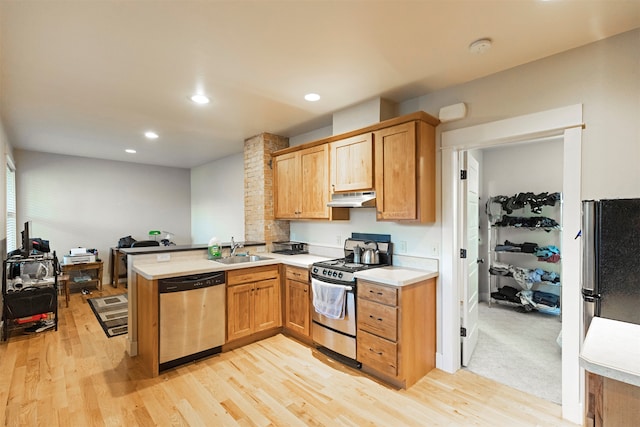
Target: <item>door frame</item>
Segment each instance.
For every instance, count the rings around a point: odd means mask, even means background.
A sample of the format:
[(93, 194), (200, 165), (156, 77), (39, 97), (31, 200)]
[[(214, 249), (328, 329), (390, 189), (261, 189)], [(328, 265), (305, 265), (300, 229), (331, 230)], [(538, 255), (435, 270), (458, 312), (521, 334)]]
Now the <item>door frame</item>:
[(459, 160), (463, 151), (498, 146), (546, 137), (563, 136), (563, 225), (562, 242), (563, 260), (562, 283), (562, 414), (564, 418), (578, 424), (582, 423), (582, 412), (584, 371), (579, 366), (581, 304), (580, 289), (580, 274), (581, 256), (580, 241), (574, 238), (581, 227), (581, 150), (583, 122), (582, 103), (453, 130), (441, 133), (442, 166), (442, 255), (440, 273), (442, 313), (441, 346), (438, 355), (438, 368), (452, 373), (460, 369), (460, 332), (459, 284), (463, 274), (462, 263), (458, 255), (462, 244), (461, 215), (465, 214), (460, 202)]

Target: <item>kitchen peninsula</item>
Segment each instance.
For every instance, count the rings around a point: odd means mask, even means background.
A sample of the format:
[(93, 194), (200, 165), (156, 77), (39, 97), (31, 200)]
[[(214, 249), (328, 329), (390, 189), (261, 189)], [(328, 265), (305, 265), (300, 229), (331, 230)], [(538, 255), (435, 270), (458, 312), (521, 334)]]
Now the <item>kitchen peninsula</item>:
[[(181, 245), (159, 246), (128, 248), (120, 248), (120, 252), (126, 255), (127, 263), (128, 310), (129, 311), (127, 345), (127, 351), (130, 356), (136, 356), (138, 351), (137, 346), (137, 299), (136, 272), (133, 267), (137, 264), (153, 264), (160, 263), (163, 265), (173, 265), (182, 261), (195, 259), (207, 260), (207, 244), (201, 244), (199, 245)], [(245, 242), (240, 242), (243, 247), (254, 251), (259, 250), (264, 250), (264, 242), (247, 241)], [(223, 254), (230, 252), (231, 243), (221, 243)]]
[(586, 335), (580, 357), (580, 365), (587, 371), (586, 392), (585, 425), (601, 426), (606, 425), (627, 426), (636, 425), (640, 417), (640, 366), (638, 362), (640, 358), (640, 325), (633, 324), (600, 317), (594, 317)]
[[(226, 264), (206, 259), (206, 250), (199, 253), (193, 251), (188, 257), (172, 253), (169, 261), (160, 262), (155, 258), (158, 254), (136, 261), (131, 270), (136, 282), (130, 289), (135, 289), (139, 299), (131, 310), (130, 322), (140, 323), (139, 333), (134, 340), (130, 338), (130, 343), (135, 344), (135, 352), (141, 364), (151, 376), (158, 375), (160, 370), (157, 351), (158, 323), (158, 280), (206, 273), (225, 272), (227, 279), (227, 305), (234, 301), (231, 289), (241, 290), (245, 287), (255, 286), (256, 294), (258, 290), (257, 282), (271, 283), (273, 287), (268, 297), (268, 303), (261, 303), (256, 306), (263, 310), (267, 307), (276, 312), (275, 321), (269, 322), (264, 321), (269, 317), (257, 314), (256, 328), (239, 335), (232, 334), (233, 327), (229, 327), (225, 343), (231, 342), (232, 348), (278, 333), (282, 330), (282, 312), (285, 305), (284, 291), (285, 269), (291, 267), (307, 270), (315, 262), (326, 259), (326, 257), (309, 254), (287, 255), (264, 252), (258, 252), (262, 259), (257, 261)], [(430, 271), (391, 266), (362, 272), (362, 279), (375, 282), (383, 286), (412, 288), (413, 284), (428, 281), (435, 296), (435, 279), (438, 275), (436, 271)], [(435, 360), (435, 322), (433, 322), (433, 333), (428, 336), (433, 342), (431, 349)], [(241, 295), (239, 301), (246, 305), (254, 293), (247, 292), (246, 297)], [(427, 307), (427, 311), (435, 313), (435, 297), (433, 297), (433, 307)], [(234, 315), (227, 313), (227, 321), (233, 324)], [(234, 310), (221, 304), (220, 310)], [(249, 308), (240, 309), (244, 317)], [(275, 308), (272, 301), (276, 301)]]

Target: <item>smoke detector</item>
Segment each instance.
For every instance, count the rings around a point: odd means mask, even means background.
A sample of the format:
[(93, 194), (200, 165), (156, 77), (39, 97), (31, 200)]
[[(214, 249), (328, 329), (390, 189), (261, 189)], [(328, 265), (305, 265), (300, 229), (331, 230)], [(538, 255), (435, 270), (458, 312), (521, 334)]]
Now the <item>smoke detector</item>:
[(483, 38), (472, 42), (469, 46), (469, 50), (471, 53), (478, 54), (482, 54), (486, 52), (490, 49), (492, 44), (492, 40), (488, 38)]

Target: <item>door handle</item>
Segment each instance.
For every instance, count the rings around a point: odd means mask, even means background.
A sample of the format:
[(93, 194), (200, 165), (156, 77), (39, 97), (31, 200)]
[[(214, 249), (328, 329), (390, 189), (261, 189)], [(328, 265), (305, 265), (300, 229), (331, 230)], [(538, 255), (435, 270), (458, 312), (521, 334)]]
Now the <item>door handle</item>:
[(485, 262), (483, 258), (479, 258), (481, 259), (477, 259), (477, 263), (480, 264), (484, 264), (484, 262)]
[(583, 288), (581, 292), (583, 297), (584, 302), (597, 302), (595, 301), (601, 299), (601, 295), (597, 293), (592, 289), (587, 289)]

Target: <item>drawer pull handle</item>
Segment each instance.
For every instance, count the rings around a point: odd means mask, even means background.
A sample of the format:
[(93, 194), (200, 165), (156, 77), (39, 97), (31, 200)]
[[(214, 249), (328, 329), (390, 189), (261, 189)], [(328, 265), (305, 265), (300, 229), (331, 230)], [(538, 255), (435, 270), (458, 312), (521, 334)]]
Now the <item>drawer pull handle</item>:
[(381, 356), (384, 353), (376, 351), (374, 349), (370, 348), (369, 347), (369, 351)]
[(370, 318), (375, 320), (382, 321), (384, 320), (381, 318), (377, 318), (372, 315), (369, 315)]
[(380, 296), (384, 295), (383, 294), (382, 292), (377, 292), (377, 293), (372, 290), (368, 290), (370, 291), (368, 292), (373, 294), (374, 293)]

